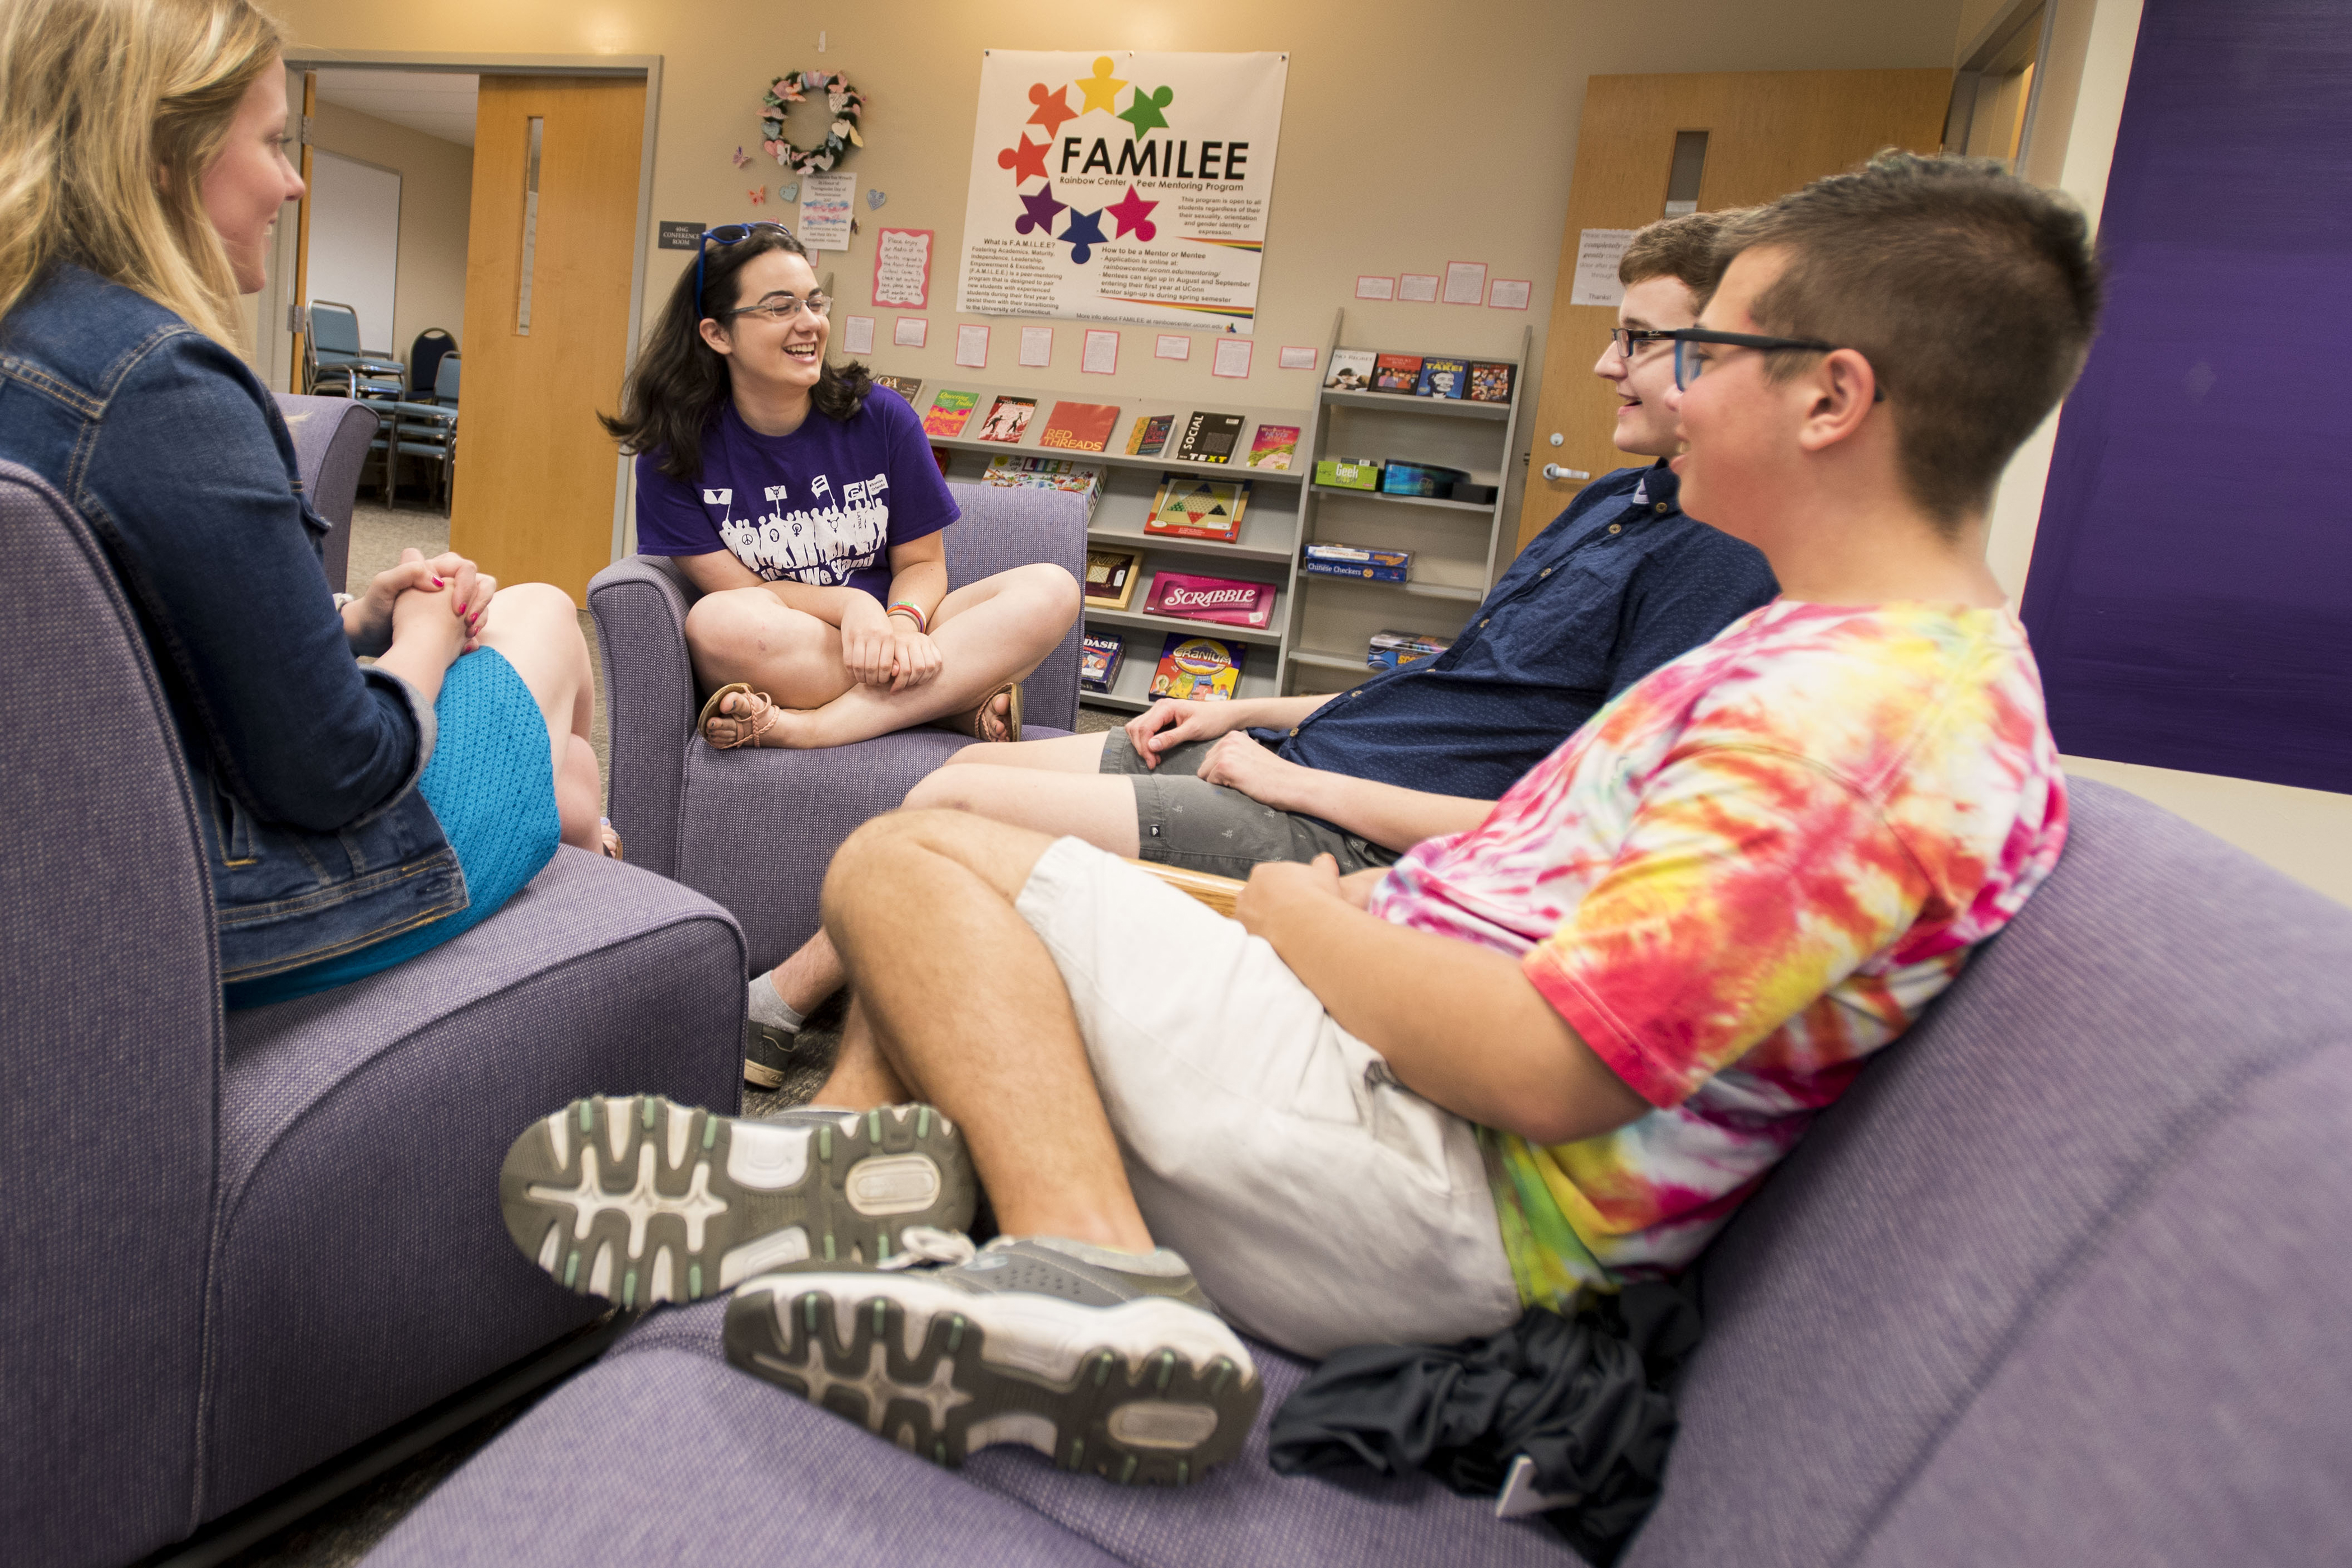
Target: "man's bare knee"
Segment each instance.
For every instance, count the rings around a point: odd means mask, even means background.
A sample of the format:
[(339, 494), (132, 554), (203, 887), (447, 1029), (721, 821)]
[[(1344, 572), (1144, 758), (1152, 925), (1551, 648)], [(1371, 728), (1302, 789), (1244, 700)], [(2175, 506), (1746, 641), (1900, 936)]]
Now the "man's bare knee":
[(974, 809), (971, 782), (965, 776), (971, 770), (953, 774), (944, 768), (933, 772), (917, 782), (902, 800), (902, 811), (939, 810), (970, 811)]

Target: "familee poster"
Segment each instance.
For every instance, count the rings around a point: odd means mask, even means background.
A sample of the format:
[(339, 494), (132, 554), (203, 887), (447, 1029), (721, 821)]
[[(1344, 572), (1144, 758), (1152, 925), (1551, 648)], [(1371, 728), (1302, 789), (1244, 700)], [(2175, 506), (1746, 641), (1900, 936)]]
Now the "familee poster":
[(1285, 53), (1038, 52), (984, 50), (967, 212), (959, 309), (967, 313), (1181, 326), (1241, 334), (1252, 333), (1288, 59)]

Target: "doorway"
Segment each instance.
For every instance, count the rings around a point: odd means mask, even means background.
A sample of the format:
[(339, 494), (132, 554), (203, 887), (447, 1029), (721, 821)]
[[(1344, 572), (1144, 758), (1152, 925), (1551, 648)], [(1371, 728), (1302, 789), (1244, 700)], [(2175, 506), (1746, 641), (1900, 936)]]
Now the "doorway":
[[(353, 51), (321, 59), (289, 56), (289, 100), (308, 108), (301, 123), (304, 158), (315, 175), (321, 124), (334, 114), (320, 106), (319, 81), (328, 81), (327, 102), (373, 103), (380, 119), (393, 103), (449, 122), (427, 132), (448, 138), (462, 116), (472, 163), (463, 221), (463, 275), (431, 305), (362, 326), (368, 343), (404, 360), (417, 331), (446, 329), (460, 350), (466, 395), (451, 485), (451, 542), (504, 582), (552, 582), (583, 603), (588, 578), (618, 555), (625, 533), (627, 469), (594, 417), (614, 405), (637, 347), (651, 222), (651, 174), (660, 78), (659, 57), (419, 56)], [(301, 373), (300, 306), (322, 292), (305, 279), (304, 212), (279, 225), (278, 252), (259, 313), (257, 355), (272, 385), (294, 391)], [(541, 121), (537, 194), (526, 226), (529, 140), (518, 128), (530, 119)], [(522, 278), (529, 277), (530, 319), (514, 311)], [(536, 226), (535, 267), (519, 268)], [(415, 211), (415, 181), (403, 195)]]
[[(1675, 213), (1729, 208), (1764, 202), (1895, 146), (1932, 153), (1940, 145), (1954, 73), (1945, 68), (1591, 77), (1583, 108), (1559, 274), (1559, 287), (1549, 331), (1518, 532), (1521, 546), (1555, 519), (1589, 479), (1633, 461), (1612, 444), (1615, 394), (1591, 372), (1615, 323), (1614, 247), (1632, 230)], [(1580, 279), (1580, 254), (1590, 263)]]

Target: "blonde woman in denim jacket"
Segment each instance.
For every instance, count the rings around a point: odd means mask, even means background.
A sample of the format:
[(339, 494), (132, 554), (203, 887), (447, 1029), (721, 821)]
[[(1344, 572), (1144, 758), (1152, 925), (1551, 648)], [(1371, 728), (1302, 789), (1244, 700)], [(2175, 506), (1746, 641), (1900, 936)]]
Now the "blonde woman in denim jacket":
[(286, 157), (288, 115), (278, 30), (245, 0), (10, 0), (0, 7), (0, 457), (39, 472), (65, 495), (101, 542), (138, 615), (170, 700), (208, 844), (228, 1005), (279, 1001), (353, 981), (444, 942), (492, 912), (551, 858), (558, 841), (612, 850), (599, 825), (591, 667), (570, 598), (549, 585), (499, 586), (455, 553), (426, 562), (416, 550), (339, 608), (320, 565), (324, 524), (303, 496), (291, 443), (274, 400), (232, 349), (239, 293), (258, 292), (274, 221), (303, 187)]

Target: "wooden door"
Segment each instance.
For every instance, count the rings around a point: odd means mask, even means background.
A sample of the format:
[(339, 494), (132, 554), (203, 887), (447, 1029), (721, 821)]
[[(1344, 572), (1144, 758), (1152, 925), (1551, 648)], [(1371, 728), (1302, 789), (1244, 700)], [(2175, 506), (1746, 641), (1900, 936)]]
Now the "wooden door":
[(1543, 478), (1548, 463), (1598, 475), (1634, 461), (1612, 444), (1615, 394), (1591, 372), (1616, 320), (1613, 307), (1570, 304), (1580, 236), (1585, 229), (1635, 229), (1665, 215), (1681, 133), (1704, 131), (1707, 137), (1696, 195), (1696, 210), (1717, 210), (1764, 202), (1892, 146), (1933, 153), (1939, 144), (1953, 79), (1948, 69), (1727, 73), (1592, 77), (1588, 81), (1518, 532), (1522, 546), (1560, 512), (1585, 481)]
[[(299, 174), (305, 191), (298, 204), (295, 220), (296, 242), (291, 303), (298, 307), (307, 304), (311, 203), (309, 189), (313, 174), (311, 127), (317, 106), (317, 72), (303, 71), (296, 121), (299, 126)], [(307, 317), (289, 317), (304, 322), (302, 329), (292, 333), (289, 391), (307, 395), (311, 389), (304, 384), (304, 353), (308, 336)], [(259, 335), (265, 337), (271, 328), (266, 321)]]
[(625, 359), (646, 89), (642, 79), (484, 76), (479, 80), (467, 258), (460, 409), (450, 544), (505, 583), (548, 581), (584, 604), (588, 578), (610, 562), (615, 495), (616, 451), (595, 415), (617, 407)]

